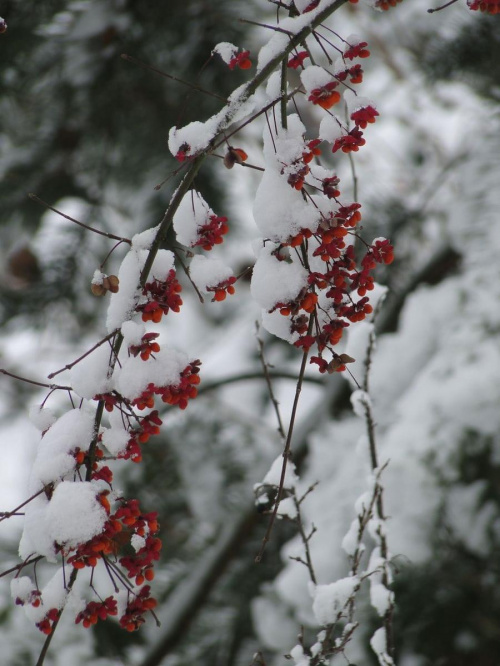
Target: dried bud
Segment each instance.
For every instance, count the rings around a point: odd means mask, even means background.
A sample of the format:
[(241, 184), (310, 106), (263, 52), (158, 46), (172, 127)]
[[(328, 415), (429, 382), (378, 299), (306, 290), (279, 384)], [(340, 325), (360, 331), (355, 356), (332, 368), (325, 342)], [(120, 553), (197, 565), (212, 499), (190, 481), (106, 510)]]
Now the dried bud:
[(32, 251), (28, 246), (24, 246), (11, 254), (8, 259), (8, 270), (11, 275), (19, 281), (19, 286), (27, 286), (35, 283), (41, 278), (41, 272), (37, 256)]
[(327, 373), (332, 374), (338, 370), (344, 365), (342, 361), (341, 360), (340, 356), (337, 356), (331, 360), (327, 367)]
[(355, 359), (347, 354), (343, 353), (339, 357), (342, 364), (347, 364), (355, 362)]
[(241, 164), (248, 159), (248, 156), (242, 149), (229, 147), (227, 152), (224, 157), (224, 164), (227, 169), (232, 169), (235, 163)]
[(107, 278), (109, 285), (108, 289), (113, 293), (117, 293), (119, 290), (119, 279), (116, 275), (112, 275)]
[(91, 290), (92, 294), (99, 297), (104, 295), (106, 292), (106, 290), (102, 284), (98, 284), (92, 283), (91, 286)]

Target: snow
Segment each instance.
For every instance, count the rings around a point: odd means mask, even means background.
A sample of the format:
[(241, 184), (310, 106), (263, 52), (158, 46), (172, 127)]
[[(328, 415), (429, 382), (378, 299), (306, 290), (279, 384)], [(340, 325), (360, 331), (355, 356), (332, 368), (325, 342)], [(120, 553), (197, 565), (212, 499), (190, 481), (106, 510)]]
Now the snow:
[(36, 590), (36, 587), (31, 579), (27, 576), (22, 576), (17, 578), (12, 579), (10, 586), (11, 590), (11, 595), (13, 600), (19, 599), (24, 602), (28, 601), (30, 597), (32, 592)]
[(290, 616), (286, 609), (282, 607), (276, 607), (274, 603), (264, 597), (255, 597), (251, 603), (251, 609), (253, 622), (263, 646), (276, 651), (281, 652), (289, 650), (289, 646), (296, 640), (297, 630), (296, 622)]
[(29, 418), (32, 424), (39, 430), (43, 432), (49, 429), (55, 422), (58, 419), (51, 409), (42, 407), (40, 404), (35, 404), (30, 407)]
[(270, 313), (266, 310), (262, 310), (261, 322), (263, 327), (270, 333), (288, 342), (293, 343), (300, 337), (298, 332), (290, 333), (290, 322), (289, 318), (282, 316), (278, 310)]
[(373, 650), (377, 656), (380, 666), (393, 666), (394, 662), (391, 657), (387, 654), (386, 649), (386, 632), (384, 628), (380, 627), (373, 635), (370, 640), (370, 644)]
[(134, 548), (135, 552), (137, 552), (142, 548), (145, 546), (146, 542), (145, 538), (140, 536), (137, 534), (133, 534), (130, 541), (132, 547)]
[(190, 362), (188, 356), (183, 352), (162, 346), (160, 352), (156, 353), (154, 360), (151, 356), (147, 361), (143, 361), (140, 356), (127, 358), (122, 363), (122, 367), (115, 370), (115, 385), (119, 393), (126, 398), (132, 400), (140, 396), (150, 383), (154, 384), (159, 387), (171, 385), (178, 386), (180, 374)]
[(30, 484), (30, 491), (34, 493), (40, 490), (41, 486), (58, 480), (74, 470), (76, 463), (73, 454), (78, 447), (82, 451), (87, 451), (93, 438), (95, 413), (91, 410), (83, 409), (74, 409), (67, 412), (58, 419), (41, 438), (31, 473)]
[(127, 321), (123, 323), (121, 328), (121, 332), (123, 336), (124, 342), (125, 347), (128, 348), (133, 345), (137, 346), (141, 344), (142, 338), (146, 332), (146, 328), (144, 324), (132, 321)]
[(371, 407), (371, 400), (369, 395), (365, 390), (358, 389), (351, 394), (350, 398), (354, 413), (361, 418), (366, 418), (366, 409)]
[[(110, 428), (104, 429), (102, 435), (102, 442), (112, 456), (117, 456), (125, 452), (128, 443), (130, 439), (130, 433), (124, 427), (121, 418), (116, 418), (117, 423)], [(111, 422), (113, 419), (113, 413), (111, 413), (109, 417)]]
[(184, 196), (173, 218), (173, 227), (176, 233), (179, 242), (188, 247), (193, 247), (198, 239), (198, 229), (207, 223), (210, 216), (215, 214), (200, 193), (194, 190), (190, 190)]
[(325, 115), (322, 119), (320, 124), (319, 133), (319, 137), (323, 140), (333, 143), (342, 136), (343, 132), (342, 128), (342, 124), (340, 120), (337, 116), (333, 115)]
[(145, 250), (149, 250), (155, 239), (159, 229), (159, 224), (142, 232), (134, 235), (131, 240), (132, 245), (130, 246), (136, 251)]
[(91, 281), (91, 284), (96, 285), (101, 285), (106, 275), (103, 273), (98, 269), (96, 269), (93, 275), (93, 277)]
[(356, 551), (358, 547), (364, 548), (363, 545), (358, 543), (359, 529), (360, 526), (358, 518), (355, 518), (352, 522), (348, 531), (342, 540), (341, 545), (342, 549), (350, 556), (353, 556)]
[(394, 601), (394, 593), (380, 582), (375, 580), (373, 576), (370, 579), (370, 602), (377, 612), (380, 617), (383, 617)]
[(308, 666), (310, 662), (310, 657), (305, 654), (302, 645), (296, 645), (290, 652), (290, 656), (293, 660), (297, 666)]
[(268, 244), (261, 249), (253, 270), (251, 284), (251, 294), (255, 301), (266, 310), (270, 310), (278, 303), (286, 303), (294, 300), (307, 285), (308, 274), (306, 270), (296, 259), (290, 263), (286, 261), (279, 261), (272, 253), (272, 248)]
[[(260, 49), (258, 57), (257, 74), (268, 65), (271, 60), (276, 57), (285, 50), (289, 43), (289, 35), (279, 32), (275, 32), (269, 41)], [(280, 21), (280, 29), (296, 35), (301, 30), (310, 26), (318, 14), (333, 4), (335, 0), (322, 0), (316, 8), (305, 14), (292, 18), (285, 18)]]
[(96, 495), (96, 486), (91, 482), (77, 481), (79, 482), (63, 481), (55, 489), (47, 509), (47, 523), (50, 539), (67, 548), (75, 548), (101, 533), (107, 518), (106, 510), (98, 501)]
[(54, 543), (49, 532), (49, 526), (47, 522), (47, 514), (48, 500), (45, 495), (41, 495), (32, 500), (26, 507), (23, 529), (19, 547), (19, 554), (22, 559), (27, 559), (34, 554), (44, 555), (50, 562), (56, 562)]
[[(256, 484), (256, 488), (263, 486), (272, 486), (279, 487), (283, 465), (283, 456), (280, 454), (273, 462), (269, 470), (260, 484)], [(298, 481), (298, 478), (296, 474), (294, 464), (290, 461), (288, 461), (286, 471), (283, 488), (288, 489), (294, 489)]]
[(70, 372), (70, 383), (75, 392), (81, 397), (89, 400), (99, 394), (103, 394), (111, 391), (113, 386), (112, 378), (108, 377), (110, 359), (112, 355), (110, 343), (105, 342), (73, 367)]
[(215, 287), (224, 281), (233, 276), (233, 272), (231, 268), (225, 265), (223, 261), (211, 257), (209, 258), (202, 255), (195, 255), (192, 260), (189, 268), (191, 277), (193, 281), (201, 291), (205, 291), (209, 287)]
[(229, 64), (231, 60), (238, 51), (238, 47), (228, 42), (219, 42), (214, 48), (212, 52), (214, 54), (218, 54), (226, 64)]
[(326, 585), (317, 585), (314, 591), (313, 610), (318, 625), (322, 626), (326, 626), (335, 622), (349, 600), (354, 594), (360, 582), (357, 576), (350, 576)]
[(303, 85), (308, 93), (315, 89), (320, 88), (331, 82), (333, 80), (331, 75), (322, 67), (315, 65), (309, 65), (299, 74)]
[(107, 315), (107, 320), (106, 324), (108, 333), (111, 333), (122, 326), (124, 322), (132, 317), (140, 296), (140, 292), (138, 288), (141, 272), (144, 265), (146, 250), (141, 250), (137, 251), (133, 247), (126, 255), (121, 264), (118, 275), (120, 286), (119, 292), (111, 294)]
[(170, 250), (160, 249), (155, 256), (148, 280), (149, 281), (156, 279), (160, 281), (164, 281), (168, 275), (170, 270), (174, 269), (175, 255)]
[(25, 605), (24, 610), (28, 618), (33, 622), (39, 622), (49, 610), (54, 608), (58, 610), (62, 609), (66, 604), (68, 597), (68, 591), (65, 587), (65, 581), (67, 582), (71, 573), (71, 567), (59, 567), (53, 576), (41, 590), (41, 597), (42, 603), (39, 607), (35, 608), (30, 605)]
[(271, 74), (268, 80), (266, 88), (266, 93), (267, 97), (271, 100), (275, 100), (281, 96), (281, 72), (277, 71)]

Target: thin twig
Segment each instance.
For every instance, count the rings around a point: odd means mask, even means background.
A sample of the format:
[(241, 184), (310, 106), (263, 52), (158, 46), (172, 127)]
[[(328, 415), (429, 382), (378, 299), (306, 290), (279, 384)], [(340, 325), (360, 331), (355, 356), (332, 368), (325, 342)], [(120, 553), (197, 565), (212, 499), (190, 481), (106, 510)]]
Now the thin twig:
[(279, 404), (274, 394), (274, 392), (269, 371), (269, 366), (265, 359), (264, 352), (264, 344), (262, 340), (259, 336), (259, 325), (256, 321), (256, 337), (259, 348), (259, 359), (260, 359), (270, 398), (273, 405), (278, 425), (278, 431), (283, 441), (285, 441), (286, 437), (279, 407)]
[[(260, 563), (266, 546), (268, 542), (275, 523), (280, 503), (283, 497), (286, 472), (288, 460), (290, 456), (291, 443), (298, 404), (302, 388), (302, 385), (309, 352), (308, 348), (303, 353), (294, 399), (287, 436), (283, 453), (283, 461), (278, 491), (273, 511), (270, 518), (267, 530), (263, 539), (261, 547), (255, 559), (255, 563)], [(313, 323), (313, 316), (311, 315), (309, 319), (308, 332), (309, 336)]]
[(21, 563), (7, 570), (0, 573), (0, 578), (1, 578), (15, 571), (21, 571), (25, 567), (29, 565), (37, 562), (45, 558), (40, 555), (32, 559), (28, 559)]
[(204, 304), (204, 299), (198, 288), (192, 279), (189, 270), (185, 265), (180, 257), (179, 253), (173, 250), (174, 255), (175, 255), (189, 281), (193, 287), (199, 299), (200, 303)]
[[(62, 615), (63, 609), (61, 609), (56, 620), (54, 622), (52, 626), (52, 631), (47, 637), (45, 641), (35, 666), (42, 666), (43, 663), (56, 629), (59, 623), (60, 619)], [(68, 583), (67, 590), (69, 594), (75, 582), (77, 577), (78, 569), (73, 569)]]
[[(236, 165), (264, 172), (266, 170), (262, 167), (261, 167), (245, 162), (235, 162)], [(224, 156), (219, 154), (214, 153), (210, 153), (212, 157), (216, 157), (224, 160), (225, 158)]]
[(131, 240), (127, 238), (122, 237), (106, 232), (97, 229), (81, 222), (63, 213), (57, 209), (53, 207), (33, 193), (29, 193), (28, 195), (30, 199), (42, 205), (48, 209), (51, 210), (64, 218), (88, 230), (111, 239), (119, 241), (131, 245)]
[(182, 84), (192, 89), (210, 96), (227, 103), (227, 99), (217, 94), (202, 88), (201, 87), (179, 78), (172, 75), (168, 74), (157, 68), (126, 54), (121, 54), (121, 58), (131, 63), (139, 66), (146, 70), (151, 71), (171, 80)]
[[(48, 388), (52, 391), (58, 389), (72, 391), (72, 387), (68, 386), (64, 386), (44, 383), (35, 381), (12, 373), (4, 369), (0, 368), (0, 373), (11, 377), (20, 381), (34, 385), (43, 387)], [(53, 377), (50, 375), (49, 379)]]
[[(48, 375), (48, 378), (51, 379), (62, 372), (70, 369), (80, 362), (87, 356), (91, 354), (96, 349), (117, 334), (117, 331), (114, 331), (108, 335), (97, 343), (90, 349), (74, 361), (60, 369)], [(64, 388), (63, 386), (59, 388)]]
[[(249, 372), (239, 373), (235, 375), (231, 375), (211, 382), (202, 382), (198, 388), (198, 395), (211, 391), (230, 384), (242, 381), (255, 380), (262, 380), (262, 372), (250, 371)], [(281, 371), (268, 371), (269, 379), (285, 379), (295, 381), (297, 380), (297, 375), (293, 373)], [(324, 380), (319, 377), (308, 375), (303, 378), (303, 381), (315, 384), (319, 386), (324, 386)]]
[(450, 6), (456, 2), (458, 1), (456, 0), (450, 0), (449, 2), (437, 8), (427, 10), (428, 13), (434, 13), (438, 11), (440, 11)]
[[(377, 517), (382, 521), (386, 520), (383, 503), (383, 489), (378, 480), (382, 471), (385, 467), (385, 464), (381, 471), (378, 468), (378, 458), (375, 431), (375, 425), (370, 400), (369, 399), (362, 401), (364, 408), (372, 470), (377, 472), (376, 489), (378, 485), (376, 504), (376, 509)], [(367, 352), (365, 360), (365, 369), (363, 385), (363, 389), (368, 397), (369, 383), (369, 377), (376, 338), (375, 331), (375, 327), (373, 326), (369, 336)], [(394, 609), (394, 605), (390, 603), (383, 619), (386, 636), (386, 650), (388, 655), (392, 657), (394, 653), (394, 647), (392, 631), (392, 622)], [(380, 547), (381, 556), (387, 564), (388, 552), (388, 546), (386, 537), (384, 531), (379, 531)], [(389, 580), (385, 565), (382, 574), (382, 583), (389, 591)], [(378, 307), (373, 315), (375, 319), (378, 309)]]
[(22, 503), (12, 510), (8, 512), (2, 512), (0, 519), (0, 522), (8, 518), (12, 515), (16, 514), (19, 510), (25, 506), (37, 497), (46, 491), (45, 485), (41, 490), (34, 494)]
[(284, 29), (274, 26), (267, 24), (262, 23), (247, 19), (239, 18), (238, 22), (256, 26), (261, 27), (285, 34), (293, 38), (294, 33)]
[[(293, 499), (296, 511), (296, 516), (294, 521), (297, 525), (300, 536), (304, 546), (306, 559), (304, 563), (308, 570), (312, 583), (316, 585), (317, 584), (317, 580), (314, 569), (310, 552), (309, 542), (316, 529), (314, 525), (309, 535), (306, 535), (301, 513), (301, 503), (304, 498), (299, 501), (297, 497), (295, 489), (292, 490), (292, 499)], [(312, 486), (307, 493), (307, 494), (312, 490)]]

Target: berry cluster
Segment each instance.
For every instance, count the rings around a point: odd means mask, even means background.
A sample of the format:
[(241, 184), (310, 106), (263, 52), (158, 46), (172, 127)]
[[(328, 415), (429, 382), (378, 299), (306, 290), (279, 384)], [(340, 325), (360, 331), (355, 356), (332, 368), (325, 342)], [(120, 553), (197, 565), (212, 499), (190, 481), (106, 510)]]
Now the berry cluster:
[(250, 53), (248, 50), (244, 50), (232, 57), (229, 62), (228, 65), (231, 70), (234, 70), (237, 66), (239, 69), (246, 70), (252, 68), (252, 63), (249, 57)]
[(98, 620), (106, 620), (110, 616), (116, 616), (118, 612), (117, 609), (117, 602), (111, 595), (102, 602), (91, 601), (86, 605), (85, 609), (78, 614), (75, 619), (75, 623), (77, 624), (81, 622), (86, 629), (93, 625), (97, 624)]
[(198, 359), (188, 365), (181, 373), (177, 384), (173, 385), (160, 386), (150, 383), (146, 389), (138, 397), (133, 400), (132, 404), (140, 410), (154, 407), (154, 395), (160, 395), (163, 402), (170, 405), (176, 405), (183, 409), (187, 407), (188, 399), (194, 399), (197, 395), (197, 391), (196, 387), (200, 382), (199, 372), (201, 363)]
[(478, 11), (489, 14), (493, 15), (500, 14), (500, 0), (467, 0), (469, 8), (474, 11)]
[(129, 600), (127, 604), (125, 612), (119, 621), (121, 627), (130, 632), (135, 631), (145, 622), (144, 616), (149, 610), (151, 613), (157, 604), (157, 600), (150, 596), (150, 586), (146, 585), (135, 595), (129, 595)]
[(145, 322), (152, 321), (159, 324), (164, 314), (168, 314), (169, 310), (178, 313), (183, 302), (179, 294), (182, 290), (182, 287), (177, 280), (175, 270), (171, 269), (165, 279), (161, 281), (156, 279), (145, 284), (142, 294), (147, 298), (147, 302), (137, 305), (136, 310), (142, 313), (142, 320)]
[(212, 214), (209, 217), (207, 222), (198, 228), (198, 238), (191, 247), (201, 246), (204, 250), (209, 251), (216, 245), (223, 243), (223, 236), (228, 232), (229, 228), (227, 224), (227, 217), (222, 217)]
[(154, 352), (156, 353), (160, 351), (160, 347), (158, 343), (153, 341), (160, 335), (158, 333), (150, 332), (143, 335), (141, 341), (140, 345), (129, 345), (129, 352), (132, 356), (136, 357), (140, 354), (141, 359), (145, 361), (149, 359), (150, 355)]
[[(280, 172), (292, 188), (302, 192), (304, 199), (316, 207), (316, 224), (309, 224), (277, 247), (271, 254), (279, 261), (290, 261), (290, 251), (284, 248), (302, 248), (302, 252), (295, 251), (295, 255), (307, 273), (307, 286), (303, 287), (294, 299), (276, 302), (269, 312), (279, 311), (281, 315), (289, 319), (289, 332), (295, 335), (295, 346), (304, 350), (317, 348), (317, 355), (311, 357), (311, 363), (317, 364), (321, 373), (346, 370), (346, 364), (353, 361), (349, 356), (337, 354), (334, 348), (341, 340), (345, 328), (363, 319), (373, 311), (367, 294), (374, 289), (373, 270), (377, 264), (390, 264), (393, 260), (393, 249), (387, 239), (376, 239), (370, 246), (358, 235), (357, 228), (361, 220), (361, 205), (356, 202), (345, 204), (340, 203), (339, 179), (335, 174), (319, 177), (315, 174), (324, 174), (324, 170), (315, 170), (311, 162), (321, 154), (319, 138), (304, 142), (300, 157), (282, 165)], [(353, 36), (348, 39), (332, 80), (310, 91), (308, 101), (328, 111), (341, 97), (339, 90), (348, 77), (353, 84), (362, 81), (363, 71), (360, 65), (351, 61), (369, 57), (370, 53), (367, 42)], [(331, 133), (332, 152), (348, 153), (357, 150), (366, 143), (361, 130), (374, 123), (379, 113), (369, 100), (355, 98), (349, 117), (354, 126), (347, 128), (334, 116), (330, 126), (339, 128)], [(304, 72), (304, 83), (320, 81), (329, 74), (316, 66), (311, 69), (311, 74)], [(308, 53), (302, 50), (287, 63), (293, 68), (302, 67)], [(358, 258), (353, 241), (356, 237), (361, 246), (365, 246), (364, 254)], [(321, 195), (331, 202), (327, 205), (315, 202)], [(322, 358), (327, 350), (332, 360)], [(318, 265), (317, 259), (321, 260), (323, 267)]]
[(207, 286), (206, 288), (208, 292), (214, 292), (214, 295), (211, 302), (217, 301), (219, 302), (225, 300), (227, 294), (233, 295), (235, 292), (234, 284), (236, 281), (236, 277), (232, 276), (220, 282), (214, 286)]

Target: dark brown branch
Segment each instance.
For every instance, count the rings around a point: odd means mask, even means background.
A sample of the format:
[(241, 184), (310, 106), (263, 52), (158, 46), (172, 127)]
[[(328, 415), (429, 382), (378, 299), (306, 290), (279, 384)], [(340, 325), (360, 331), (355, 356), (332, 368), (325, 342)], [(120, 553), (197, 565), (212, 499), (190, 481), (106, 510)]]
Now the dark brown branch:
[(22, 570), (25, 567), (31, 564), (35, 564), (44, 558), (40, 555), (32, 559), (28, 559), (21, 563), (7, 570), (0, 573), (0, 578), (1, 578), (13, 572)]
[(269, 370), (269, 366), (266, 361), (264, 355), (264, 344), (262, 340), (259, 336), (259, 326), (256, 321), (256, 336), (259, 349), (259, 356), (267, 386), (270, 399), (273, 405), (278, 425), (278, 432), (284, 442), (286, 437), (280, 411), (278, 402), (274, 394)]
[[(87, 356), (91, 354), (97, 348), (117, 334), (117, 331), (114, 331), (102, 339), (86, 352), (74, 361), (60, 369), (48, 375), (48, 378), (51, 379), (62, 372), (70, 369), (80, 362)], [(70, 388), (68, 387), (57, 387), (60, 388)]]
[(45, 485), (41, 490), (34, 494), (14, 509), (8, 512), (2, 512), (0, 519), (0, 522), (8, 518), (13, 515), (29, 503), (34, 499), (46, 491)]
[[(48, 388), (52, 390), (60, 389), (72, 391), (72, 387), (68, 386), (63, 386), (54, 384), (50, 384), (39, 382), (32, 380), (26, 378), (12, 373), (4, 369), (0, 368), (0, 373), (26, 383), (28, 383), (37, 386)], [(49, 379), (53, 377), (49, 376)]]
[(437, 8), (427, 10), (428, 13), (434, 13), (438, 11), (440, 11), (450, 6), (456, 2), (458, 1), (456, 0), (450, 0), (449, 2)]
[(70, 221), (85, 229), (114, 240), (120, 241), (131, 245), (131, 240), (127, 238), (120, 237), (110, 233), (99, 230), (83, 223), (63, 213), (38, 197), (38, 196), (32, 193), (28, 193), (29, 198), (61, 216), (69, 221)]
[(239, 18), (238, 22), (256, 26), (261, 27), (285, 34), (293, 38), (294, 33), (284, 29), (274, 26), (267, 24), (262, 23), (247, 19)]
[[(309, 354), (309, 349), (305, 349), (303, 354), (291, 414), (289, 426), (283, 453), (283, 461), (278, 491), (275, 503), (261, 547), (255, 559), (255, 563), (260, 563), (265, 549), (273, 529), (276, 519), (280, 503), (283, 497), (285, 480), (288, 461), (291, 453), (291, 444), (296, 416), (297, 409), (302, 387), (307, 361)], [(308, 332), (310, 336), (313, 324), (313, 316), (311, 315), (309, 319)]]
[[(59, 613), (59, 614), (52, 626), (52, 631), (47, 637), (45, 641), (35, 666), (41, 666), (44, 662), (47, 653), (51, 642), (62, 615), (63, 608)], [(68, 594), (72, 588), (75, 582), (77, 577), (78, 569), (73, 569), (67, 587)]]
[(227, 103), (227, 99), (217, 94), (202, 88), (201, 87), (169, 74), (168, 74), (157, 68), (141, 61), (127, 54), (121, 54), (121, 58), (146, 70), (151, 71), (171, 80), (182, 84), (192, 89), (213, 97)]

